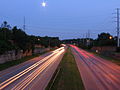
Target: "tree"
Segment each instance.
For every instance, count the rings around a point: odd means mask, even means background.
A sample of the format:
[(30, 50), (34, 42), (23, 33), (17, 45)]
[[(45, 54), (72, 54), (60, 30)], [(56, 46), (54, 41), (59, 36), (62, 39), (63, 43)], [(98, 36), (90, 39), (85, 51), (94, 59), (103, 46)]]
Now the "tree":
[(6, 22), (8, 21), (4, 21), (2, 25), (1, 23), (1, 28), (4, 28), (11, 29), (11, 26)]
[(5, 20), (1, 26), (0, 31), (0, 54), (2, 54), (7, 51), (12, 50), (19, 50), (17, 49), (25, 51), (27, 50), (31, 50), (31, 49), (33, 50), (36, 44), (46, 46), (44, 47), (52, 46), (50, 47), (60, 46), (60, 41), (58, 37), (49, 37), (45, 36), (47, 37), (33, 36), (33, 35), (31, 36), (26, 34), (22, 29), (18, 29), (16, 26), (11, 29), (10, 30), (10, 25), (8, 25), (8, 24)]
[(98, 34), (98, 38), (94, 41), (94, 45), (99, 46), (112, 46), (116, 45), (116, 43), (113, 37), (113, 36), (108, 33), (104, 33), (104, 32), (100, 34)]
[(6, 52), (7, 51), (15, 49), (15, 47), (11, 42), (10, 40), (12, 39), (12, 31), (8, 29), (10, 28), (4, 28), (7, 26), (7, 22), (4, 22), (4, 27), (0, 28), (0, 54), (2, 54)]
[(28, 37), (26, 33), (20, 29), (17, 29), (17, 27), (14, 27), (12, 30), (13, 36), (12, 40), (13, 40), (16, 46), (18, 46), (18, 48), (19, 48), (25, 51), (25, 50), (29, 49), (29, 45), (27, 44), (29, 44)]

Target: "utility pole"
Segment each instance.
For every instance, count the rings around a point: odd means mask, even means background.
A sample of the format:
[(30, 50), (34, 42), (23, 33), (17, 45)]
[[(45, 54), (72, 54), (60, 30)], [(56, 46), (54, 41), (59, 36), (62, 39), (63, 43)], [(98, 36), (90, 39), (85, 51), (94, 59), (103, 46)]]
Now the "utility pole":
[(48, 37), (48, 45), (49, 49), (51, 45), (51, 39), (52, 38)]
[(85, 42), (88, 47), (88, 31), (86, 34), (86, 42)]
[(26, 21), (24, 16), (23, 25), (23, 29), (25, 32), (26, 28)]
[(84, 39), (84, 33), (83, 36), (83, 44), (84, 46), (84, 41), (85, 37)]
[(118, 7), (117, 10), (117, 47), (120, 47), (120, 34), (119, 36), (120, 32), (120, 24), (119, 26), (120, 22), (120, 18), (119, 15), (120, 15), (119, 11), (120, 9)]
[(88, 32), (86, 34), (86, 40), (87, 46), (90, 45), (90, 31), (88, 29)]
[(88, 34), (89, 46), (90, 44), (91, 40), (90, 42), (91, 33), (90, 30), (88, 30)]
[(90, 30), (88, 30), (88, 38), (90, 41), (90, 37), (91, 35)]

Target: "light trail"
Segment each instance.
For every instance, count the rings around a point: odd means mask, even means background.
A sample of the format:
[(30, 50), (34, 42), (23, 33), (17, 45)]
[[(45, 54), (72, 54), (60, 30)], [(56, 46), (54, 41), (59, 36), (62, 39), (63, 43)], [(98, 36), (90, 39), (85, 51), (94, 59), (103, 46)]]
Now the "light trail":
[(111, 62), (101, 58), (93, 55), (93, 54), (88, 53), (88, 52), (78, 48), (78, 47), (71, 45), (73, 54), (74, 54), (79, 70), (81, 74), (82, 79), (85, 86), (85, 89), (87, 90), (91, 89), (92, 90), (119, 90), (120, 86), (120, 67)]
[[(36, 68), (41, 64), (45, 62), (45, 65), (44, 64), (42, 65), (42, 68), (44, 68), (45, 69), (49, 65), (50, 61), (48, 59), (50, 59), (51, 57), (53, 57), (60, 53), (60, 54), (63, 53), (64, 50), (65, 50), (64, 47), (62, 47), (54, 51), (54, 50), (52, 54), (37, 62), (38, 62), (29, 67), (28, 68), (22, 71), (19, 73), (8, 79), (0, 84), (0, 90), (3, 89), (7, 86), (9, 85), (21, 77), (29, 72), (32, 70)], [(41, 72), (43, 71), (43, 69), (41, 69)], [(47, 62), (45, 62), (46, 60)], [(48, 61), (47, 60), (48, 60)], [(51, 61), (52, 62), (52, 61)], [(46, 65), (46, 66), (45, 66)]]
[(55, 58), (56, 58), (64, 52), (64, 50), (62, 50), (62, 51), (53, 57), (48, 61), (40, 67), (37, 69), (32, 73), (28, 76), (26, 77), (28, 78), (26, 78), (19, 83), (13, 88), (11, 89), (14, 90), (24, 90), (36, 77), (47, 68), (50, 64), (55, 62), (56, 61)]

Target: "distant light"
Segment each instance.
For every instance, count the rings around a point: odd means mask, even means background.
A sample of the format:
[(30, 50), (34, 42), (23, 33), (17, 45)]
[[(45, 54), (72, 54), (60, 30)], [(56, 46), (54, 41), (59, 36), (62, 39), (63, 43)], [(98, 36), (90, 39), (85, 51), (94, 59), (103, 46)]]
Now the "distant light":
[(114, 37), (110, 36), (109, 39), (112, 39)]
[(46, 7), (46, 2), (42, 2), (42, 6), (45, 7)]
[(39, 41), (40, 41), (39, 37), (38, 40)]
[(96, 50), (96, 53), (98, 53), (98, 50)]

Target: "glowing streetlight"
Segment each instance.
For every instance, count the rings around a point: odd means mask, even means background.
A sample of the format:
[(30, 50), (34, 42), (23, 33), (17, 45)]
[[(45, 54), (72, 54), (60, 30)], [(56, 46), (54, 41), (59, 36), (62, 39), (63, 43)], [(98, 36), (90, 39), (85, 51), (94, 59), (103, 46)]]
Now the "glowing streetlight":
[(40, 41), (39, 37), (38, 40), (39, 41)]
[(42, 1), (44, 2), (41, 3), (43, 7), (46, 7), (46, 2)]
[(110, 36), (109, 39), (112, 39), (114, 37)]

